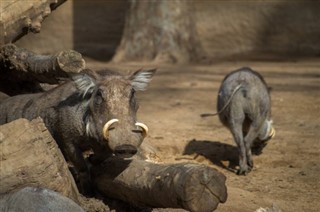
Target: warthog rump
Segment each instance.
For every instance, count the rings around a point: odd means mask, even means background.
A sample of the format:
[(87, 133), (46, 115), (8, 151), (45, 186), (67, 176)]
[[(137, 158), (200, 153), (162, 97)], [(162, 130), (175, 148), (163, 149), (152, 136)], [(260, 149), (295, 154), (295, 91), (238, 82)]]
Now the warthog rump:
[(266, 82), (259, 73), (248, 68), (242, 68), (229, 73), (224, 79), (220, 87), (217, 102), (217, 113), (213, 114), (202, 114), (203, 118), (205, 116), (219, 115), (220, 120), (225, 126), (229, 128), (239, 149), (239, 162), (240, 170), (238, 170), (238, 174), (247, 174), (253, 167), (252, 150), (257, 151), (258, 154), (266, 144), (267, 141), (275, 135), (275, 131), (272, 126), (271, 111), (271, 100)]

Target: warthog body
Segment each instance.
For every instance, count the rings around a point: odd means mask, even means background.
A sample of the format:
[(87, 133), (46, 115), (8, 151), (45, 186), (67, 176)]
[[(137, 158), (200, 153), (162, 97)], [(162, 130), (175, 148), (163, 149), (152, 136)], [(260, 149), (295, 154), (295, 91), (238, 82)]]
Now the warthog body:
[(0, 125), (20, 118), (25, 118), (31, 120), (39, 116), (42, 118), (46, 126), (58, 144), (67, 159), (72, 162), (79, 176), (81, 185), (80, 188), (86, 190), (90, 188), (89, 181), (88, 169), (81, 151), (86, 147), (90, 147), (93, 149), (96, 161), (101, 161), (109, 155), (114, 153), (123, 157), (129, 157), (135, 154), (143, 139), (147, 131), (147, 127), (143, 124), (136, 121), (136, 113), (138, 109), (138, 105), (135, 98), (135, 92), (141, 90), (145, 90), (155, 71), (156, 70), (138, 71), (130, 76), (124, 76), (109, 70), (98, 72), (94, 72), (90, 70), (84, 70), (83, 72), (74, 76), (71, 80), (43, 93), (20, 95), (14, 96), (6, 99), (0, 103)]
[(52, 212), (56, 211), (63, 212), (84, 212), (84, 210), (72, 200), (58, 193), (48, 189), (42, 188), (27, 187), (12, 193), (6, 194), (0, 197), (0, 212), (16, 212), (20, 211), (37, 212)]
[(267, 140), (274, 136), (275, 131), (272, 126), (271, 113), (271, 101), (267, 85), (263, 78), (259, 73), (254, 71), (249, 68), (242, 68), (232, 72), (225, 77), (221, 85), (218, 96), (217, 107), (220, 120), (225, 126), (229, 128), (239, 149), (239, 163), (240, 169), (237, 174), (246, 174), (253, 168), (252, 151), (253, 145), (261, 146), (265, 146)]

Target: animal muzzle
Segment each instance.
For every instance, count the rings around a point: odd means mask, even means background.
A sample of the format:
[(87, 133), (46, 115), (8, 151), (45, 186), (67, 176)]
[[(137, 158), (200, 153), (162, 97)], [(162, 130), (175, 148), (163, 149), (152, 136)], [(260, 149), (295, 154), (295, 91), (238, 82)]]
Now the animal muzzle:
[(137, 153), (137, 148), (135, 146), (126, 144), (125, 145), (121, 145), (116, 147), (114, 151), (114, 154), (119, 157), (123, 158), (127, 158), (131, 157)]
[[(112, 119), (110, 120), (104, 125), (103, 130), (103, 135), (104, 139), (108, 140), (109, 136), (109, 132), (112, 128), (113, 130), (113, 124), (119, 122), (119, 120), (117, 119)], [(144, 139), (147, 136), (148, 132), (148, 128), (145, 124), (138, 122), (136, 122), (135, 125), (137, 127), (141, 130), (142, 136)]]
[[(109, 143), (111, 149), (113, 149), (114, 154), (119, 157), (123, 158), (127, 158), (131, 157), (136, 154), (138, 150), (136, 145), (128, 144), (132, 142), (137, 142), (128, 140), (128, 142), (115, 146), (113, 145), (116, 143)], [(103, 136), (105, 140), (109, 140), (112, 139), (110, 133), (111, 130), (114, 129), (116, 130), (117, 127), (121, 127), (121, 125), (119, 126), (114, 126), (115, 122), (116, 123), (120, 121), (117, 119), (111, 119), (104, 125), (103, 130)], [(134, 133), (141, 134), (142, 138), (142, 140), (138, 139), (139, 141), (139, 146), (141, 142), (147, 135), (148, 133), (148, 127), (144, 124), (136, 121), (135, 125), (135, 129), (132, 129), (132, 132), (127, 132), (130, 133)], [(133, 138), (135, 137), (130, 137)]]

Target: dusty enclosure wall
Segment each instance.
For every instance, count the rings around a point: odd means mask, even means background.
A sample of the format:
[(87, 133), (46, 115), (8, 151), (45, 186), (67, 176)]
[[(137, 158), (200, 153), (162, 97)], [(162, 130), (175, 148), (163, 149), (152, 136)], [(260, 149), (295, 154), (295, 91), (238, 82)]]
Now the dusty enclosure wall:
[(124, 26), (126, 10), (129, 2), (125, 0), (109, 1), (93, 0), (75, 0), (73, 3), (73, 14), (74, 26), (73, 24), (74, 49), (82, 53), (87, 56), (104, 61), (111, 59), (117, 47), (120, 43)]
[(16, 43), (17, 46), (27, 48), (38, 53), (53, 53), (67, 49), (73, 49), (88, 57), (104, 61), (108, 61), (113, 55), (121, 39), (125, 16), (125, 11), (127, 8), (128, 2), (125, 0), (110, 0), (106, 1), (96, 0), (68, 0), (55, 11), (43, 22), (43, 26), (40, 34), (34, 34), (30, 33), (17, 42)]
[(256, 1), (241, 0), (211, 1), (201, 0), (197, 2), (198, 30), (206, 50), (209, 55), (213, 57), (253, 55), (258, 53), (262, 56), (270, 56), (270, 54), (276, 54), (284, 56), (302, 56), (314, 56), (320, 54), (320, 44), (319, 40), (320, 32), (320, 1), (302, 1), (278, 0)]
[[(295, 1), (275, 0), (263, 1), (233, 0), (219, 1), (195, 0), (197, 24), (200, 39), (209, 58), (234, 58), (247, 56), (251, 57), (298, 56), (318, 56), (320, 52), (320, 44), (319, 40), (320, 34), (320, 1)], [(51, 53), (66, 49), (74, 49), (91, 58), (106, 61), (112, 57), (116, 48), (120, 44), (128, 1), (124, 0), (116, 1), (110, 0), (106, 1), (94, 0), (68, 0), (48, 17), (44, 22), (41, 34), (28, 34), (16, 44), (41, 53)]]

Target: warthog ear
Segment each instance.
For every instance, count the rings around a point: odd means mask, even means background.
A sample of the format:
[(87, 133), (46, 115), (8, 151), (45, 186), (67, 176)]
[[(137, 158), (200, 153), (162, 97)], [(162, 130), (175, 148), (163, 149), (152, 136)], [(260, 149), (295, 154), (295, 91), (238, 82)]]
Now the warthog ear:
[(84, 97), (89, 94), (90, 95), (93, 93), (96, 87), (96, 81), (94, 77), (89, 74), (85, 72), (81, 72), (83, 73), (76, 74), (72, 76), (73, 81), (75, 82), (76, 86), (79, 90), (80, 95), (81, 95)]
[(153, 69), (149, 70), (139, 70), (132, 74), (129, 78), (129, 80), (131, 80), (132, 87), (137, 91), (141, 91), (146, 90), (146, 88), (151, 80), (156, 71), (156, 69)]

